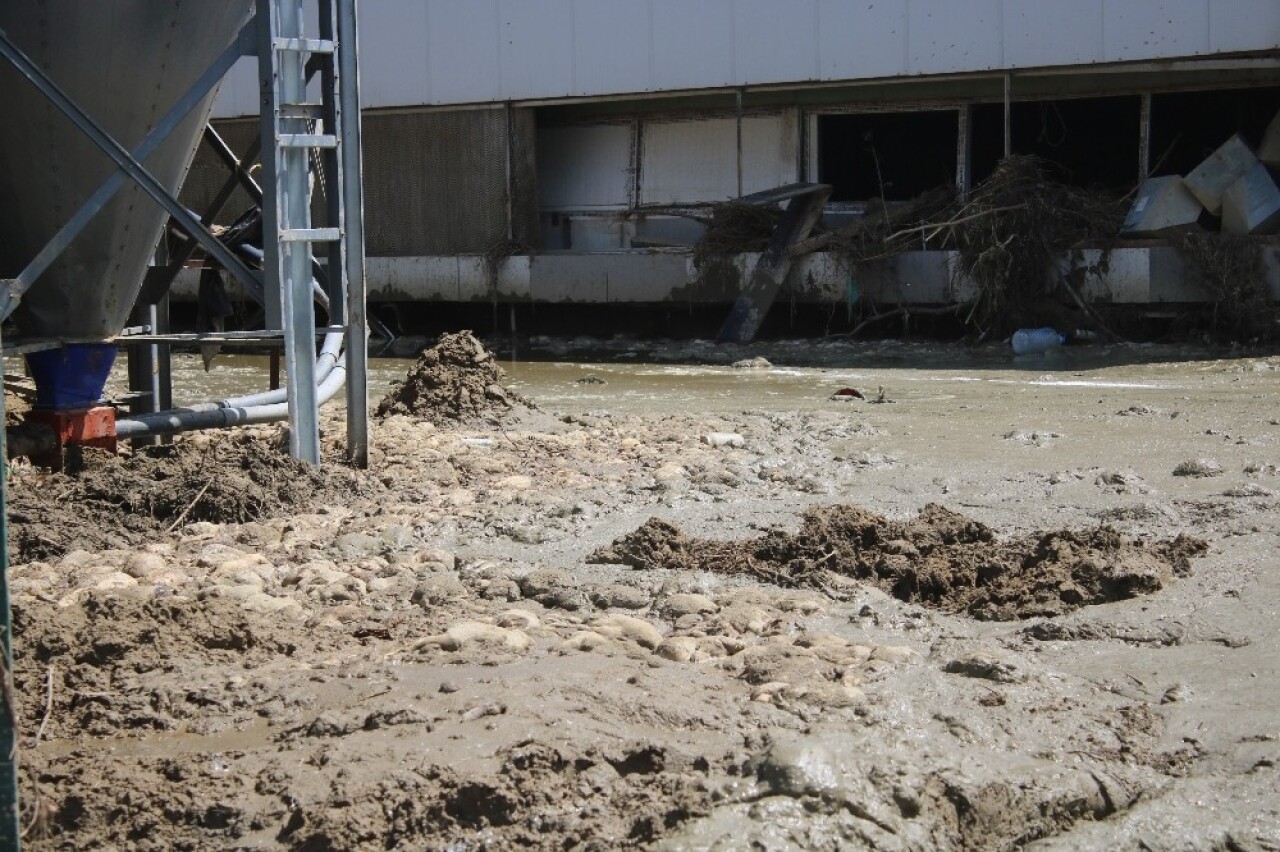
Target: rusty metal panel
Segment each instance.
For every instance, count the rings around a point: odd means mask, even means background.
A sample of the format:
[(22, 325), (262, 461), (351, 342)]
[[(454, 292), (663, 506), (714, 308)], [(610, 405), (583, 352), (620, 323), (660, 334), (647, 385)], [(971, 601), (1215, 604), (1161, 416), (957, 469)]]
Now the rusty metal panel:
[(507, 239), (507, 116), (504, 108), (367, 115), (364, 120), (364, 168), (367, 254), (374, 255), (408, 255), (480, 253)]

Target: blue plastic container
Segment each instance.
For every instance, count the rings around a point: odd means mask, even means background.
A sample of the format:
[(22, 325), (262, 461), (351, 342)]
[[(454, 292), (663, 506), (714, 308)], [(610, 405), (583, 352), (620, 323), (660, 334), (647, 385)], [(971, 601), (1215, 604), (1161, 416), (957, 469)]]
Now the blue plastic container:
[(36, 384), (36, 408), (58, 410), (71, 410), (92, 407), (100, 400), (105, 383), (116, 357), (117, 347), (109, 343), (90, 343), (86, 344), (69, 344), (61, 348), (30, 353), (25, 356), (28, 369)]
[(1061, 346), (1066, 343), (1066, 335), (1052, 328), (1045, 327), (1034, 329), (1021, 329), (1015, 332), (1012, 337), (1012, 348), (1015, 355), (1039, 354)]

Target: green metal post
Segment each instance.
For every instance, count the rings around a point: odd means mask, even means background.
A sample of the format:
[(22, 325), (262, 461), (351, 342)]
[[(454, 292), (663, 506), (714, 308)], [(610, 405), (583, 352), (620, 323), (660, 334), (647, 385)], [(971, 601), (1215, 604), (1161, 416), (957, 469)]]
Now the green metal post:
[[(0, 390), (0, 643), (4, 664), (2, 675), (5, 681), (0, 692), (0, 786), (0, 850), (19, 850), (21, 839), (18, 790), (17, 757), (18, 732), (16, 728), (17, 708), (13, 705), (14, 687), (13, 681), (12, 626), (8, 578), (9, 563), (8, 552), (7, 495), (7, 450), (5, 444), (5, 409), (3, 393)], [(4, 369), (0, 363), (0, 375)]]

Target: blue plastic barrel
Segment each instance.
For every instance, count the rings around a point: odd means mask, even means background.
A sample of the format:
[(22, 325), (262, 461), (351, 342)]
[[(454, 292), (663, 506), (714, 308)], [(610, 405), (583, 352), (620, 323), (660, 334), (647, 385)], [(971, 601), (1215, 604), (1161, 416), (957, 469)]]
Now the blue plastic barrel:
[(1039, 354), (1061, 346), (1066, 343), (1066, 335), (1050, 327), (1033, 329), (1021, 329), (1015, 332), (1012, 337), (1012, 348), (1015, 355)]

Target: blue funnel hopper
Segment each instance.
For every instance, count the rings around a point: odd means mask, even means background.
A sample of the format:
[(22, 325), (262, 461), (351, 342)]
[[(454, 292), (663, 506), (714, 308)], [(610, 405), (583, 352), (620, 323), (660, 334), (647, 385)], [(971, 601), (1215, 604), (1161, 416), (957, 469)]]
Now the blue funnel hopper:
[(25, 355), (28, 369), (36, 384), (36, 409), (62, 411), (91, 408), (101, 399), (104, 386), (118, 352), (114, 343), (87, 343), (82, 344), (69, 344), (61, 348), (32, 353)]

